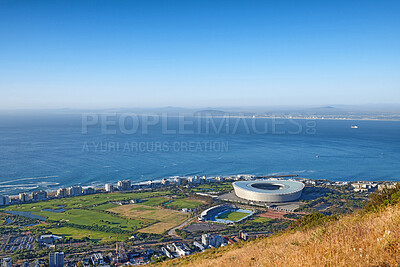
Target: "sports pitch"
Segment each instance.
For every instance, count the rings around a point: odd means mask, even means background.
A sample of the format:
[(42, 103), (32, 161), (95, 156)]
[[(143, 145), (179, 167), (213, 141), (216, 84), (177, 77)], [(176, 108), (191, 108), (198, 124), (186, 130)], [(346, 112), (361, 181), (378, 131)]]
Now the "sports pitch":
[(236, 211), (236, 210), (234, 211), (228, 211), (221, 214), (216, 217), (216, 219), (221, 220), (236, 222), (250, 215), (249, 214), (248, 212)]

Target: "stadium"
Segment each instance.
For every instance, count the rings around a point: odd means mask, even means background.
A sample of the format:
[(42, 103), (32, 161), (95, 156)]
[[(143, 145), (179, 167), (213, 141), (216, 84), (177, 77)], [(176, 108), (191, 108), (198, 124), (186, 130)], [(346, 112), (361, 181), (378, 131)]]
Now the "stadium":
[(248, 210), (240, 209), (233, 205), (219, 205), (210, 208), (202, 212), (198, 220), (202, 222), (206, 222), (208, 221), (222, 223), (224, 224), (228, 224), (241, 221), (252, 215), (255, 212)]
[(266, 202), (270, 203), (275, 202), (284, 202), (293, 201), (299, 199), (302, 193), (303, 187), (304, 189), (304, 184), (300, 182), (287, 180), (278, 180), (274, 181), (268, 180), (256, 180), (254, 181), (242, 181), (234, 182), (233, 185), (235, 192), (236, 196), (243, 199), (260, 202)]

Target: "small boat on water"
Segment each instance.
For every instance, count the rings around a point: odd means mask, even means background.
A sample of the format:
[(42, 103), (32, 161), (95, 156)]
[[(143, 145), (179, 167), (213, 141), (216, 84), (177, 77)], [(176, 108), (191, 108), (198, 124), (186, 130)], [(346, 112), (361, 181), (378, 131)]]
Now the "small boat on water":
[(356, 125), (351, 125), (351, 129), (358, 129), (358, 126)]

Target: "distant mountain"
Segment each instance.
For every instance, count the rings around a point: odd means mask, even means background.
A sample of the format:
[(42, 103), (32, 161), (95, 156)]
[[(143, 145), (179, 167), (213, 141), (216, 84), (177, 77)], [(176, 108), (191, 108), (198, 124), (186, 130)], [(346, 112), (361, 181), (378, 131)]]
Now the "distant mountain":
[(194, 115), (197, 116), (204, 116), (208, 115), (215, 116), (220, 116), (229, 115), (230, 113), (225, 111), (219, 110), (207, 109), (209, 110), (202, 110), (194, 112)]

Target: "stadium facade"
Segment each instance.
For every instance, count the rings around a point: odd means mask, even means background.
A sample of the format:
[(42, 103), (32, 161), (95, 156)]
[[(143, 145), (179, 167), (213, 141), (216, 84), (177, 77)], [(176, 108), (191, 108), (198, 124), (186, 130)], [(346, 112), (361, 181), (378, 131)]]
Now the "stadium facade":
[(234, 182), (233, 185), (235, 192), (236, 196), (240, 198), (252, 201), (272, 203), (277, 202), (284, 202), (293, 201), (299, 199), (302, 193), (303, 187), (304, 189), (304, 184), (300, 182), (288, 180), (253, 180), (251, 181), (242, 181)]
[(221, 213), (226, 211), (231, 210), (237, 208), (233, 205), (217, 205), (219, 206), (215, 206), (203, 211), (201, 214), (199, 218), (199, 221), (214, 221), (216, 216)]

